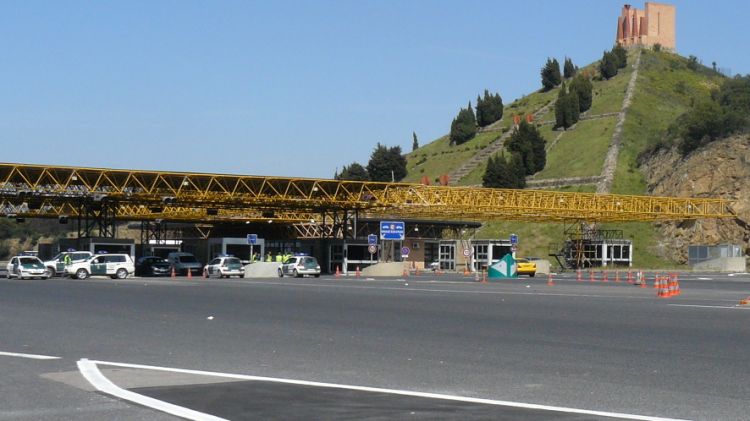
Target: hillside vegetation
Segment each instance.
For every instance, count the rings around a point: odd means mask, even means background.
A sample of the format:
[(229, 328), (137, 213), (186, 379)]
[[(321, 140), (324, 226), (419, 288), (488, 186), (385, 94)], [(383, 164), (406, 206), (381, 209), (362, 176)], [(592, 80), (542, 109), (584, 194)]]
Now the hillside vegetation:
[[(696, 102), (711, 98), (711, 92), (717, 89), (726, 78), (716, 72), (697, 63), (695, 58), (689, 59), (670, 52), (643, 49), (632, 102), (626, 116), (612, 193), (642, 195), (647, 193), (645, 178), (638, 166), (638, 157), (664, 139), (671, 125)], [(532, 178), (537, 179), (551, 179), (600, 175), (617, 119), (616, 115), (607, 115), (621, 110), (625, 92), (633, 70), (634, 59), (639, 50), (629, 50), (628, 65), (609, 80), (593, 78), (593, 101), (590, 109), (576, 125), (567, 131), (553, 130), (555, 112), (553, 107), (535, 120), (547, 143), (547, 166)], [(444, 137), (407, 155), (408, 172), (406, 180), (418, 182), (424, 175), (432, 180), (455, 169), (506, 130), (511, 130), (513, 114), (533, 113), (556, 98), (559, 87), (545, 92), (540, 90), (508, 105), (503, 119), (494, 125), (499, 131), (494, 136), (484, 133), (458, 147), (459, 152), (451, 152), (452, 147)], [(507, 238), (511, 232), (521, 236), (519, 251), (521, 255), (546, 257), (551, 243), (559, 243), (564, 240), (564, 225), (556, 223), (532, 223), (507, 221), (485, 223), (475, 234), (475, 238)], [(631, 223), (603, 224), (604, 229), (623, 229), (626, 238), (634, 240), (634, 264), (641, 267), (673, 267), (675, 263), (659, 256), (661, 242), (653, 223)], [(460, 185), (480, 185), (487, 164), (479, 166), (459, 181)], [(595, 185), (580, 185), (558, 189), (564, 191), (595, 192)], [(591, 71), (599, 66), (596, 62), (581, 69)]]

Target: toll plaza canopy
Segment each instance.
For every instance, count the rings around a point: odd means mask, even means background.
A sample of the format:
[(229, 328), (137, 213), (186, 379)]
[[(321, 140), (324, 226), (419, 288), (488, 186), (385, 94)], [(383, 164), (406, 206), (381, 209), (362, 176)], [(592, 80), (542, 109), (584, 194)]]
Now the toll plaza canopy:
[(63, 215), (73, 217), (105, 205), (111, 209), (116, 220), (152, 220), (202, 222), (278, 222), (291, 224), (319, 220), (326, 212), (355, 211), (358, 215), (376, 218), (396, 217), (441, 220), (466, 220), (581, 221), (596, 222), (619, 221), (645, 221), (735, 217), (727, 201), (722, 199), (661, 197), (466, 187), (431, 186), (405, 183), (346, 181), (339, 180), (195, 173), (72, 167), (2, 163), (0, 167), (0, 213), (7, 216), (56, 218)]

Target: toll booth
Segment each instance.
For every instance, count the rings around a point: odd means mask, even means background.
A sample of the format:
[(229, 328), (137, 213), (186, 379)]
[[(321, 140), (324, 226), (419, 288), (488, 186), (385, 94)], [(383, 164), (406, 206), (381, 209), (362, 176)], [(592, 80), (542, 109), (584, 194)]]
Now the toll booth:
[(209, 238), (207, 244), (208, 254), (206, 257), (206, 262), (220, 255), (232, 255), (244, 261), (250, 261), (253, 253), (256, 253), (263, 258), (265, 250), (265, 240), (262, 238), (258, 238), (253, 241), (256, 243), (251, 245), (247, 237), (241, 238)]
[(501, 259), (507, 254), (512, 254), (515, 258), (515, 255), (512, 251), (512, 245), (510, 240), (503, 240), (496, 239), (494, 240), (471, 240), (471, 247), (470, 266), (472, 271), (483, 271), (493, 264)]
[(81, 251), (89, 251), (95, 254), (104, 252), (109, 253), (123, 253), (128, 254), (135, 259), (136, 251), (135, 240), (131, 239), (120, 239), (100, 237), (88, 237), (90, 238), (67, 239), (61, 239), (59, 242), (59, 251), (64, 251), (70, 249)]

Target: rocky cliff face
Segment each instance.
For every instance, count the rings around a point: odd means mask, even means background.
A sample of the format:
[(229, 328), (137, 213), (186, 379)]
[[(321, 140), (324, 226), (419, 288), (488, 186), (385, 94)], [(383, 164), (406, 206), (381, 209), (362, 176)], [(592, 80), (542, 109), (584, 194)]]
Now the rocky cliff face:
[(692, 153), (684, 159), (676, 149), (661, 151), (640, 164), (646, 178), (649, 194), (657, 196), (696, 197), (718, 197), (730, 200), (738, 219), (714, 220), (680, 221), (661, 223), (657, 226), (663, 238), (659, 251), (664, 257), (683, 263), (687, 261), (687, 246), (693, 244), (705, 244), (710, 245), (731, 243), (740, 245), (750, 252), (750, 135), (743, 134), (714, 142)]

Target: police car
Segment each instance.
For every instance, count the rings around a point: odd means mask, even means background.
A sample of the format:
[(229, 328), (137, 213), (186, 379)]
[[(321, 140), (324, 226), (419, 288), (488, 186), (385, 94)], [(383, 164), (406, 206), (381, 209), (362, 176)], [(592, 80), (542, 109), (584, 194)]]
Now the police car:
[(242, 278), (244, 275), (245, 269), (240, 259), (232, 256), (220, 256), (212, 260), (204, 267), (203, 276), (207, 278), (214, 276), (220, 278), (235, 276)]
[(80, 263), (92, 257), (93, 253), (86, 251), (74, 251), (70, 250), (58, 254), (50, 260), (45, 261), (44, 263), (48, 277), (52, 277), (58, 275), (64, 275), (66, 266), (65, 261), (66, 256), (70, 256), (71, 263)]
[(20, 279), (32, 278), (47, 279), (44, 263), (36, 256), (14, 256), (8, 263), (6, 267), (7, 271), (7, 277), (10, 278), (16, 277)]
[(319, 278), (321, 272), (319, 263), (315, 257), (304, 255), (296, 255), (287, 259), (278, 269), (278, 276), (283, 277), (284, 275), (298, 277), (302, 277), (306, 275), (312, 275)]
[(95, 276), (99, 275), (108, 276), (114, 279), (125, 279), (135, 271), (134, 263), (130, 255), (117, 253), (119, 254), (97, 254), (82, 262), (74, 263), (65, 268), (66, 275), (79, 279), (85, 279), (91, 276)]

